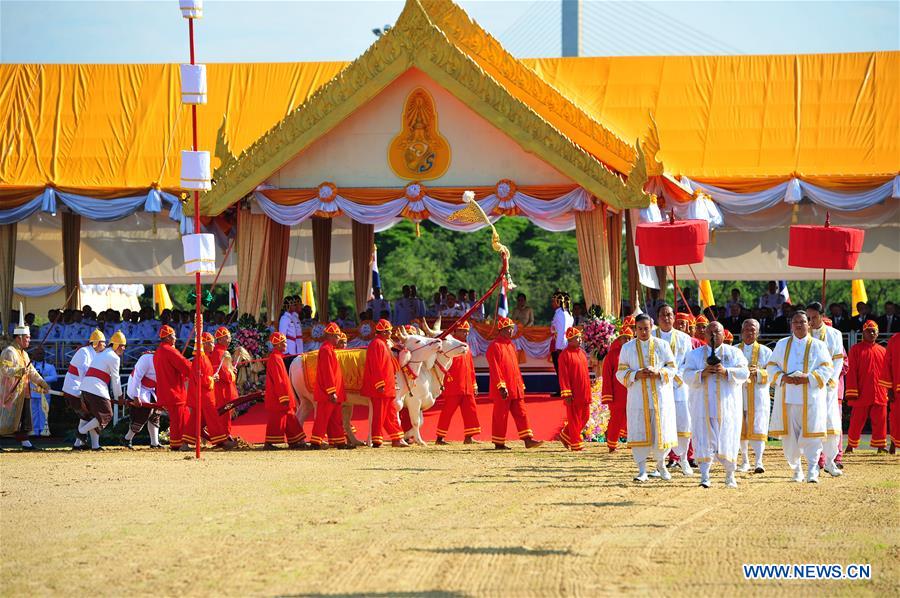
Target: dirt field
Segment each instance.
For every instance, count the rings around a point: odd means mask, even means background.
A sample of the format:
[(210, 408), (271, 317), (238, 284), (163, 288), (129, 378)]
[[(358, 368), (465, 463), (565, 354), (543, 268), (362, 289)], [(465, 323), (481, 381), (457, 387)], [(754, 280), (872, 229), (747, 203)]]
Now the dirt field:
[[(697, 488), (697, 479), (674, 474), (672, 483), (632, 484), (633, 466), (628, 451), (610, 456), (598, 445), (581, 454), (567, 454), (556, 445), (528, 452), (521, 448), (503, 453), (457, 445), (447, 448), (266, 453), (259, 451), (206, 454), (200, 463), (169, 452), (110, 450), (98, 455), (60, 451), (0, 454), (0, 522), (2, 534), (0, 590), (4, 596), (155, 594), (159, 595), (578, 596), (673, 592), (723, 596), (733, 593), (869, 594), (896, 595), (900, 585), (900, 458), (864, 452), (846, 457), (846, 476), (817, 484), (791, 484), (779, 449), (770, 449), (766, 475), (742, 477), (738, 491), (725, 489), (719, 468), (712, 490)], [(821, 563), (872, 563), (872, 581), (744, 581), (741, 563)]]

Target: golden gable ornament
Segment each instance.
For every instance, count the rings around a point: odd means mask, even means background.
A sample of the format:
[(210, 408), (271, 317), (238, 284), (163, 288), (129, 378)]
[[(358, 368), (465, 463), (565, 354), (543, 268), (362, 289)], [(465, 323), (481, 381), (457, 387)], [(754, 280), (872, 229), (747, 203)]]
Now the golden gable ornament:
[(388, 149), (388, 159), (391, 169), (400, 178), (414, 180), (433, 180), (443, 175), (449, 167), (451, 156), (449, 142), (439, 133), (437, 115), (433, 98), (426, 89), (419, 87), (410, 92), (406, 100), (401, 122), (401, 131), (391, 142)]

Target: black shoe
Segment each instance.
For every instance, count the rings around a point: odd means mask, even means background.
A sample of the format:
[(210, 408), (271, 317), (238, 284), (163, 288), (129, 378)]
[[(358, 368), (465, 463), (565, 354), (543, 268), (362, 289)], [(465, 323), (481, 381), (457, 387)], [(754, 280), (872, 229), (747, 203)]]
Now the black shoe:
[(355, 445), (348, 443), (344, 443), (346, 444), (341, 444), (336, 447), (339, 450), (351, 450), (356, 449)]
[(161, 449), (165, 448), (164, 446), (160, 444), (155, 444), (157, 445), (150, 444), (149, 447), (151, 449)]
[(265, 443), (263, 449), (263, 450), (272, 451), (280, 450), (280, 447), (270, 443)]
[(32, 444), (31, 446), (21, 446), (22, 451), (40, 451), (44, 449), (42, 449)]
[(89, 449), (92, 451), (103, 451), (107, 450), (102, 446), (98, 446), (100, 447)]
[(844, 468), (842, 462), (836, 462), (836, 467), (837, 465), (838, 469), (843, 470)]
[(510, 450), (512, 449), (504, 444), (494, 443), (494, 449), (497, 450)]
[(689, 459), (688, 462), (689, 466), (693, 468), (697, 468), (698, 466), (695, 460), (691, 459)]
[(321, 445), (316, 443), (310, 443), (309, 448), (309, 450), (323, 450)]
[(765, 469), (763, 467), (759, 466), (754, 469), (754, 473), (756, 474), (760, 474), (765, 473)]

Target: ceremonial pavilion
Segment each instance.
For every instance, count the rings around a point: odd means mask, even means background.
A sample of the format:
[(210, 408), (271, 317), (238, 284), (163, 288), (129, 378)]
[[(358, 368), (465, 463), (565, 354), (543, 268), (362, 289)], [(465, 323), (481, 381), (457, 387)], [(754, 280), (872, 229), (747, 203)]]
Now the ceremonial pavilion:
[[(263, 304), (279, 308), (285, 281), (315, 280), (320, 313), (327, 313), (329, 280), (354, 280), (358, 312), (362, 311), (369, 291), (374, 234), (402, 220), (430, 221), (465, 232), (479, 226), (449, 221), (469, 188), (491, 219), (519, 215), (550, 231), (576, 230), (586, 303), (617, 306), (623, 286), (633, 298), (639, 291), (636, 267), (624, 286), (620, 264), (622, 246), (636, 264), (631, 234), (637, 222), (662, 219), (660, 207), (682, 218), (704, 218), (714, 232), (703, 263), (693, 268), (704, 279), (817, 278), (820, 272), (787, 267), (787, 228), (792, 223), (822, 223), (828, 210), (834, 223), (866, 228), (865, 245), (855, 272), (835, 272), (832, 278), (896, 278), (900, 255), (900, 52), (813, 55), (516, 59), (449, 0), (409, 0), (395, 25), (352, 63), (208, 64), (208, 102), (198, 108), (200, 148), (214, 148), (213, 189), (202, 196), (201, 213), (206, 230), (217, 235), (219, 261), (234, 242), (219, 280), (239, 283), (241, 311), (258, 312)], [(36, 312), (39, 305), (80, 304), (78, 284), (116, 285), (191, 282), (183, 267), (180, 232), (189, 230), (190, 206), (179, 188), (179, 151), (190, 148), (191, 119), (181, 102), (178, 65), (0, 65), (0, 226), (0, 313), (7, 319), (14, 297)]]

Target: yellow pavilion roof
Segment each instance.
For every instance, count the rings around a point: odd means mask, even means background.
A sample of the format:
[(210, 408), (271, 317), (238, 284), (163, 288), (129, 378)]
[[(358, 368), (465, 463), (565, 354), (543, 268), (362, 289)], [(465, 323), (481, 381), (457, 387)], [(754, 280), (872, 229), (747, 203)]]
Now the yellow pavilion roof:
[[(749, 190), (797, 175), (837, 188), (871, 186), (900, 171), (900, 52), (770, 56), (640, 57), (539, 59), (516, 60), (448, 0), (410, 0), (395, 28), (353, 63), (208, 64), (209, 103), (198, 108), (200, 147), (214, 151), (217, 185), (204, 201), (204, 213), (218, 213), (372, 97), (410, 66), (418, 67), (525, 147), (589, 190), (625, 205), (640, 200), (636, 189), (623, 187), (615, 171), (628, 174), (640, 154), (628, 141), (646, 136), (652, 115), (658, 125), (659, 153), (666, 171), (736, 190)], [(180, 150), (191, 147), (190, 110), (181, 105), (178, 65), (2, 65), (0, 72), (0, 209), (15, 207), (48, 185), (95, 197), (118, 197), (156, 185), (171, 190), (178, 189)]]

